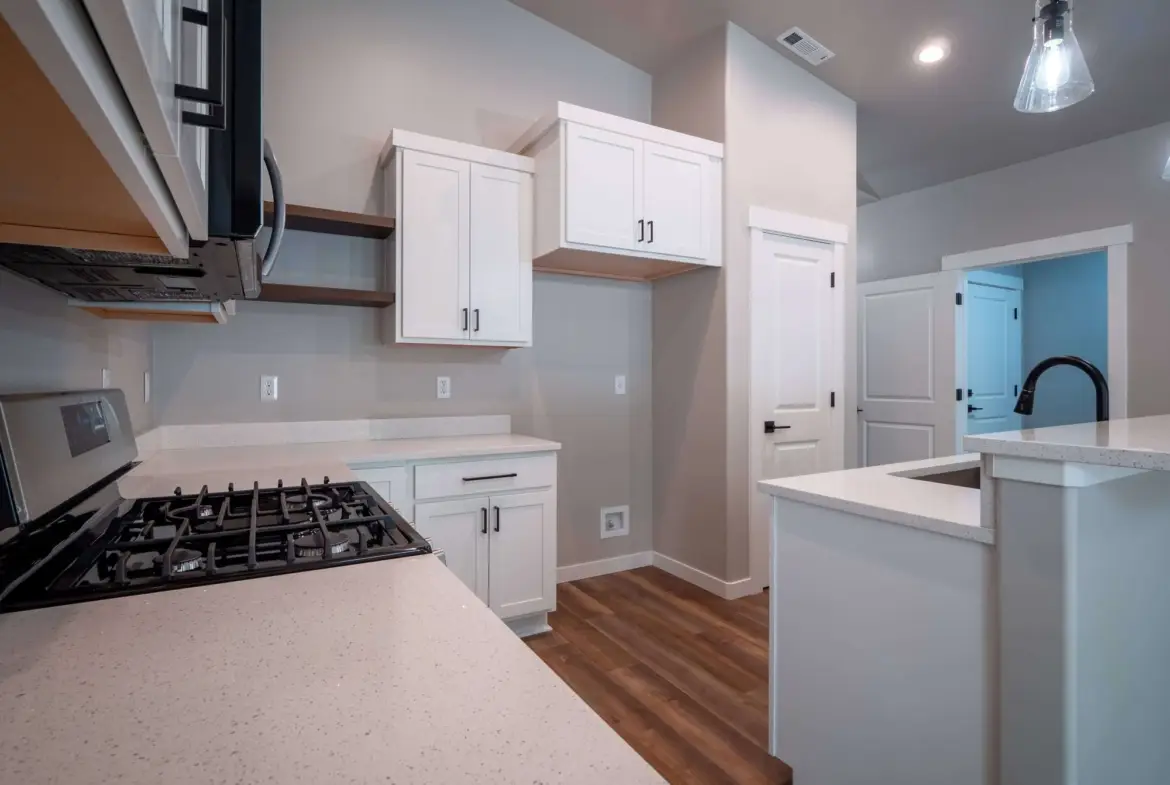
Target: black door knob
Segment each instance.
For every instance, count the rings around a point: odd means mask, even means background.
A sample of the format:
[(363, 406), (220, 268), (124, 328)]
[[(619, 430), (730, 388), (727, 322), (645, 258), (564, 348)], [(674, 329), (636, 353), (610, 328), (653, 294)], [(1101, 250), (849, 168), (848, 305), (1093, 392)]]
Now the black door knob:
[(767, 434), (771, 434), (778, 430), (783, 430), (790, 429), (792, 426), (784, 425), (778, 425), (773, 421), (766, 421), (764, 424), (764, 432)]
[(984, 409), (981, 407), (977, 407), (969, 404), (967, 408), (969, 414), (970, 413), (977, 411), (981, 411)]

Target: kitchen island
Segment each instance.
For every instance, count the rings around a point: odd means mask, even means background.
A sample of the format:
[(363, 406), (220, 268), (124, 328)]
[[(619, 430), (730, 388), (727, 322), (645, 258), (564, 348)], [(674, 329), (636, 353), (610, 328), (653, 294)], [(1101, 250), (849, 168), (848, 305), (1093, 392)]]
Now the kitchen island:
[(771, 695), (772, 751), (812, 780), (829, 785), (866, 781), (921, 785), (942, 782), (975, 785), (1067, 785), (1078, 782), (1162, 783), (1170, 766), (1170, 684), (1166, 664), (1170, 659), (1170, 580), (1170, 475), (1170, 417), (1163, 416), (968, 437), (964, 444), (975, 455), (761, 482), (760, 490), (773, 496)]

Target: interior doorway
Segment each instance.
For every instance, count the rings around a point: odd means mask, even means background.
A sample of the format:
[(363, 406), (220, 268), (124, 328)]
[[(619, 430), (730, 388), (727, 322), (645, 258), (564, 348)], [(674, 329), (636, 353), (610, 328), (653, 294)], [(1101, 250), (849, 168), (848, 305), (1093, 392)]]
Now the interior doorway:
[(1108, 258), (1104, 250), (985, 270), (967, 271), (964, 314), (965, 328), (957, 333), (956, 339), (967, 343), (956, 347), (958, 356), (966, 355), (967, 412), (964, 435), (1089, 422), (1095, 418), (1095, 391), (1081, 371), (1063, 365), (1047, 371), (1038, 384), (1034, 413), (1023, 417), (1013, 412), (1023, 381), (1030, 369), (1048, 357), (1070, 355), (1079, 357), (1108, 372)]
[[(944, 257), (941, 272), (858, 285), (859, 421), (858, 464), (868, 466), (958, 454), (970, 426), (987, 432), (1056, 424), (1047, 417), (1078, 417), (1080, 422), (1093, 417), (1064, 413), (1053, 401), (1069, 399), (1052, 392), (1059, 368), (1046, 374), (1038, 388), (1035, 414), (1016, 425), (1004, 410), (1028, 369), (1028, 346), (1021, 335), (1020, 371), (1011, 379), (1015, 363), (1004, 346), (1002, 355), (990, 355), (989, 347), (1006, 342), (1012, 326), (1000, 320), (1000, 330), (971, 343), (967, 340), (970, 273), (984, 273), (973, 278), (983, 318), (1006, 320), (1006, 307), (1019, 308), (1019, 320), (1026, 331), (1028, 309), (1027, 278), (1020, 287), (1020, 305), (1011, 305), (1013, 287), (995, 275), (1011, 275), (1014, 264), (1034, 273), (1048, 268), (1055, 280), (1067, 282), (1077, 261), (1095, 252), (1104, 262), (1105, 356), (1085, 357), (1103, 370), (1111, 387), (1109, 416), (1114, 420), (1128, 416), (1128, 248), (1134, 237), (1129, 225)], [(1073, 327), (1089, 323), (1078, 319), (1080, 306), (1068, 300), (1053, 305), (1066, 327), (1049, 317), (1058, 336), (1068, 337)], [(981, 353), (973, 359), (982, 377), (969, 384), (968, 350)], [(1088, 353), (1083, 350), (1059, 349), (1051, 342), (1043, 355)], [(1064, 382), (1082, 389), (1072, 370)], [(1096, 278), (1096, 296), (1101, 297), (1102, 279)], [(1092, 395), (1092, 387), (1085, 384), (1083, 394)]]

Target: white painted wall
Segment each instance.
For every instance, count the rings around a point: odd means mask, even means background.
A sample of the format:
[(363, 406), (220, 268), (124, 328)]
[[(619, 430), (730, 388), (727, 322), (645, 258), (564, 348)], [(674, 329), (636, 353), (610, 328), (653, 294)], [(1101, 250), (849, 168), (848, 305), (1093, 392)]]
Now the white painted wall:
[(1170, 332), (1170, 184), (1159, 178), (1170, 149), (1170, 124), (1164, 124), (991, 172), (873, 203), (859, 210), (858, 280), (869, 281), (939, 271), (942, 256), (1130, 223), (1134, 224), (1134, 240), (1129, 255), (1130, 417), (1170, 412), (1170, 355), (1165, 350), (1165, 338)]
[[(154, 331), (156, 413), (159, 424), (464, 414), (511, 414), (515, 431), (560, 440), (558, 561), (563, 566), (650, 549), (652, 524), (650, 415), (651, 291), (648, 285), (538, 275), (534, 291), (534, 347), (514, 350), (383, 346), (380, 320), (393, 312), (351, 308), (244, 303), (237, 318), (221, 329), (158, 324)], [(286, 196), (293, 202), (346, 210), (379, 210), (376, 159), (392, 127), (503, 149), (559, 99), (638, 120), (649, 121), (651, 77), (504, 0), (279, 0), (265, 4), (265, 118), (267, 133), (284, 172)], [(294, 233), (287, 238), (273, 280), (340, 286), (372, 286), (382, 279), (377, 242)], [(600, 540), (599, 508), (627, 504), (631, 507), (631, 536)], [(280, 375), (280, 402), (265, 406), (257, 400), (260, 373)], [(452, 377), (452, 399), (435, 400), (435, 378)], [(613, 395), (616, 374), (626, 375), (628, 395)]]

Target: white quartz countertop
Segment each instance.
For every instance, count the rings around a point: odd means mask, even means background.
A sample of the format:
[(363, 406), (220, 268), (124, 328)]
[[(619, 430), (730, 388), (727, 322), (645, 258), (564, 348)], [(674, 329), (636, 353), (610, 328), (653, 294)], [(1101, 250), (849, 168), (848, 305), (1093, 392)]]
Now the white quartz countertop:
[(0, 782), (143, 785), (158, 783), (385, 783), (433, 785), (473, 783), (658, 784), (664, 780), (433, 556), (419, 556), (0, 615)]
[(987, 544), (994, 543), (994, 530), (981, 526), (980, 491), (975, 489), (920, 480), (913, 477), (935, 473), (980, 467), (979, 456), (969, 454), (927, 460), (761, 481), (758, 485), (759, 490), (773, 496), (833, 509)]
[(518, 434), (487, 435), (392, 439), (362, 439), (346, 441), (232, 446), (143, 451), (142, 463), (119, 481), (119, 490), (125, 498), (141, 498), (171, 494), (179, 485), (187, 492), (195, 492), (205, 483), (211, 492), (225, 491), (229, 482), (246, 489), (258, 481), (262, 487), (273, 487), (279, 479), (286, 484), (299, 484), (303, 478), (318, 484), (326, 475), (335, 482), (355, 479), (349, 466), (392, 464), (424, 460), (488, 457), (501, 455), (556, 451), (562, 446), (556, 442)]
[(1063, 462), (1070, 462), (1152, 470), (1170, 470), (1170, 415), (1144, 417), (973, 436), (964, 438), (965, 449), (991, 454)]

